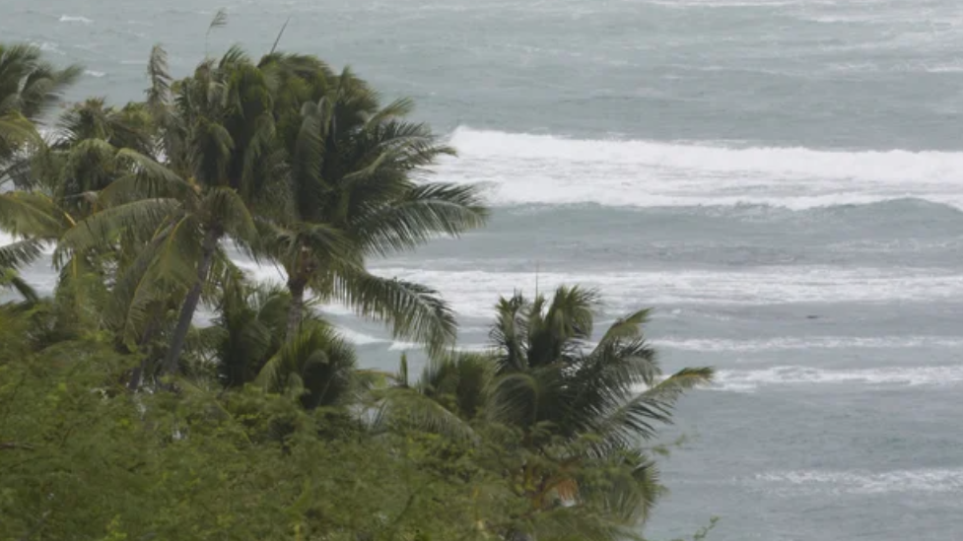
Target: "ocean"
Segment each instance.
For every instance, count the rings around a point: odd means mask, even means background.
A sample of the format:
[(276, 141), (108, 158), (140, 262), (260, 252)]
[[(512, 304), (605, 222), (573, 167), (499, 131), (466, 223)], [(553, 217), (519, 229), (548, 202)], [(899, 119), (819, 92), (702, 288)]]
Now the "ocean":
[[(268, 50), (288, 17), (281, 49), (318, 54), (336, 66), (350, 65), (390, 97), (411, 96), (418, 104), (417, 118), (429, 122), (461, 152), (433, 169), (434, 180), (483, 184), (494, 210), (490, 226), (456, 240), (439, 240), (416, 252), (373, 262), (374, 272), (423, 282), (438, 289), (458, 312), (465, 347), (483, 346), (497, 296), (576, 283), (599, 288), (605, 300), (600, 323), (642, 306), (656, 309), (647, 335), (659, 348), (665, 370), (708, 364), (720, 370), (716, 385), (685, 398), (664, 441), (687, 437), (663, 464), (663, 480), (670, 490), (644, 531), (651, 540), (690, 535), (713, 516), (722, 518), (709, 540), (819, 541), (851, 539), (945, 541), (963, 536), (963, 88), (963, 3), (952, 0), (359, 0), (169, 0), (164, 2), (5, 0), (0, 4), (0, 37), (37, 43), (57, 62), (82, 62), (87, 74), (69, 97), (103, 95), (116, 102), (143, 97), (147, 53), (155, 42), (167, 47), (175, 74), (185, 75), (202, 56), (238, 42), (254, 55)], [(357, 345), (367, 364), (392, 369), (404, 349), (421, 359), (413, 345), (393, 342), (381, 326), (328, 306), (325, 311)], [(208, 22), (219, 7), (228, 10), (229, 24), (204, 40)], [(39, 265), (28, 276), (40, 288), (51, 288), (54, 273)], [(240, 262), (264, 279), (280, 279), (276, 269)]]

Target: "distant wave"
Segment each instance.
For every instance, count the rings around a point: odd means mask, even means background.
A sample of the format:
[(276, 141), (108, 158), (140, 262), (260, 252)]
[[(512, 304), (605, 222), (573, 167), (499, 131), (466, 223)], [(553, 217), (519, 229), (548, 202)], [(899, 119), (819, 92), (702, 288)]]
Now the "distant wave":
[(661, 348), (685, 351), (708, 352), (757, 352), (826, 349), (873, 349), (958, 348), (963, 347), (963, 337), (941, 336), (896, 336), (874, 337), (824, 336), (808, 336), (806, 337), (785, 337), (757, 340), (740, 340), (705, 338), (695, 339), (653, 339), (653, 344)]
[(336, 332), (341, 335), (344, 340), (353, 344), (362, 346), (364, 345), (390, 343), (390, 340), (383, 339), (352, 330), (346, 327), (337, 327)]
[(715, 386), (716, 390), (750, 392), (766, 386), (787, 385), (828, 385), (855, 384), (885, 386), (935, 386), (958, 385), (963, 383), (963, 365), (948, 366), (902, 367), (886, 367), (866, 369), (822, 369), (799, 366), (783, 366), (754, 370), (720, 370), (717, 374)]
[[(596, 287), (603, 293), (607, 311), (620, 313), (646, 306), (702, 304), (761, 305), (796, 303), (923, 301), (963, 298), (963, 277), (953, 270), (915, 269), (842, 269), (830, 267), (774, 267), (732, 271), (676, 270), (625, 272), (544, 272), (539, 274), (539, 286), (546, 291), (563, 284), (581, 284), (587, 287)], [(511, 295), (517, 288), (532, 294), (535, 286), (535, 274), (528, 272), (450, 271), (394, 267), (371, 268), (378, 275), (414, 281), (428, 285), (441, 292), (459, 314), (466, 317), (490, 318), (497, 295)]]
[(760, 473), (751, 480), (750, 484), (786, 486), (803, 491), (860, 494), (876, 494), (898, 492), (933, 492), (938, 493), (963, 492), (963, 467), (954, 469), (933, 469), (901, 470), (873, 473), (869, 472), (809, 470)]
[[(381, 338), (354, 330), (343, 326), (338, 326), (335, 331), (345, 340), (357, 346), (379, 345), (383, 346), (387, 345), (389, 351), (411, 351), (423, 349), (422, 345), (417, 343), (405, 341), (396, 341), (386, 338)], [(459, 344), (454, 348), (459, 351), (483, 351), (489, 348), (488, 344)]]
[(62, 51), (61, 51), (58, 44), (50, 42), (45, 41), (38, 44), (34, 43), (36, 45), (40, 48), (40, 50), (46, 53), (54, 54), (62, 56), (66, 54)]
[(107, 74), (104, 72), (92, 70), (85, 70), (84, 73), (89, 76), (96, 78), (101, 78), (105, 76)]
[(755, 8), (760, 7), (765, 8), (789, 6), (800, 4), (800, 0), (694, 0), (646, 0), (645, 3), (665, 7), (681, 9), (684, 8)]
[(903, 150), (842, 152), (795, 148), (738, 147), (606, 139), (589, 140), (483, 130), (461, 127), (452, 132), (450, 143), (459, 150), (459, 158), (448, 159), (436, 168), (437, 177), (446, 181), (484, 184), (494, 205), (595, 203), (607, 206), (630, 207), (728, 206), (744, 204), (783, 207), (795, 210), (843, 205), (862, 205), (911, 197), (963, 209), (963, 152), (912, 152)]
[[(756, 352), (819, 349), (863, 348), (870, 349), (912, 349), (924, 347), (955, 348), (963, 347), (963, 338), (910, 336), (893, 338), (824, 337), (781, 338), (766, 340), (680, 339), (667, 339), (655, 338), (650, 340), (652, 345), (661, 350), (677, 350), (713, 353), (726, 352)], [(789, 383), (852, 380), (889, 379), (900, 383), (904, 374), (871, 374), (865, 377), (861, 374), (847, 372), (825, 375), (806, 373), (797, 373), (797, 367), (757, 370), (750, 374), (734, 371), (726, 372), (726, 380), (719, 385), (720, 390), (748, 390), (755, 387), (768, 377), (775, 383)], [(422, 349), (420, 344), (377, 337), (344, 327), (339, 327), (338, 331), (347, 341), (360, 346), (376, 344), (387, 345), (390, 351)], [(465, 351), (484, 351), (491, 346), (485, 343), (461, 343), (457, 349)], [(595, 347), (595, 343), (586, 343), (587, 348)], [(760, 381), (747, 382), (754, 378)]]
[(81, 16), (67, 15), (62, 15), (59, 20), (59, 22), (68, 23), (73, 23), (90, 24), (94, 21), (86, 17)]

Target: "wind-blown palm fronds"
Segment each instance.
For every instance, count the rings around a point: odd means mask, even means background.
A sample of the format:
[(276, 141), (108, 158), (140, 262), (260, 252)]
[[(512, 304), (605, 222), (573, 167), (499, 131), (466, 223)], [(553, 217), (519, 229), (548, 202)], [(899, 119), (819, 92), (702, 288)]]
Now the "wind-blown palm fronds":
[(12, 111), (18, 112), (24, 117), (34, 122), (38, 121), (54, 106), (61, 100), (63, 91), (80, 77), (82, 70), (79, 66), (69, 66), (60, 70), (43, 60), (40, 48), (32, 45), (0, 45), (0, 116)]
[(609, 540), (631, 538), (634, 525), (645, 520), (662, 491), (655, 466), (642, 447), (643, 442), (656, 436), (657, 427), (672, 421), (672, 407), (683, 392), (710, 381), (713, 372), (707, 368), (684, 369), (664, 379), (654, 353), (642, 334), (649, 312), (642, 309), (615, 321), (593, 345), (594, 321), (600, 298), (594, 291), (576, 287), (560, 287), (551, 298), (540, 295), (530, 302), (519, 294), (500, 300), (496, 307), (497, 317), (491, 331), (492, 348), (489, 352), (443, 356), (432, 359), (418, 383), (388, 390), (383, 397), (382, 412), (403, 425), (451, 435), (470, 434), (472, 441), (497, 441), (497, 466), (529, 507), (514, 524), (501, 526), (507, 538), (554, 536)]
[(275, 356), (261, 369), (256, 381), (268, 391), (292, 395), (298, 398), (306, 409), (312, 409), (348, 403), (356, 399), (356, 393), (362, 380), (356, 374), (356, 357), (353, 349), (327, 325), (318, 321), (304, 326), (295, 338), (286, 342)]
[[(487, 216), (476, 187), (417, 183), (410, 176), (440, 157), (454, 151), (438, 143), (428, 127), (400, 120), (413, 109), (409, 100), (400, 100), (381, 108), (377, 95), (348, 69), (335, 76), (325, 65), (305, 58), (274, 55), (263, 63), (290, 81), (297, 81), (297, 92), (284, 94), (291, 106), (295, 96), (302, 98), (296, 123), (290, 114), (284, 115), (280, 134), (287, 152), (294, 205), (291, 216), (278, 231), (283, 242), (268, 241), (270, 256), (280, 261), (288, 275), (288, 286), (294, 299), (288, 333), (294, 332), (301, 316), (300, 299), (308, 288), (322, 298), (345, 301), (364, 315), (376, 315), (391, 324), (396, 335), (411, 337), (427, 343), (434, 352), (453, 340), (455, 328), (439, 298), (430, 299), (431, 308), (407, 317), (401, 300), (416, 308), (428, 300), (427, 291), (413, 284), (378, 282), (358, 271), (366, 257), (411, 249), (438, 235), (455, 235), (483, 224)], [(340, 234), (348, 243), (313, 243), (309, 232), (321, 225)]]

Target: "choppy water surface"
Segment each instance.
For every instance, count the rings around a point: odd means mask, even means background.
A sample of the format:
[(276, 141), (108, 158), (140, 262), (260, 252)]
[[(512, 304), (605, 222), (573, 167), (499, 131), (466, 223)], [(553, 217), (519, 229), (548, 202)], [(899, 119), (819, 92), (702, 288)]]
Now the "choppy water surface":
[[(724, 518), (711, 538), (723, 541), (851, 539), (945, 541), (963, 532), (963, 329), (963, 139), (963, 4), (949, 0), (662, 0), (471, 2), (466, 0), (162, 2), (8, 0), (1, 9), (0, 36), (39, 43), (55, 61), (80, 61), (89, 71), (74, 95), (101, 94), (118, 101), (142, 96), (144, 61), (153, 42), (167, 45), (174, 69), (184, 74), (203, 53), (206, 24), (219, 6), (229, 9), (231, 24), (211, 36), (211, 51), (237, 41), (254, 53), (267, 50), (287, 17), (293, 17), (281, 46), (321, 55), (337, 66), (348, 62), (390, 95), (413, 96), (422, 116), (449, 137), (462, 154), (435, 167), (438, 180), (483, 183), (496, 210), (490, 227), (458, 241), (439, 241), (415, 253), (375, 263), (377, 273), (421, 281), (440, 289), (462, 317), (462, 343), (481, 348), (495, 296), (534, 288), (536, 266), (541, 289), (574, 282), (600, 287), (606, 301), (604, 320), (644, 305), (657, 308), (650, 333), (667, 368), (707, 364), (720, 368), (718, 385), (685, 401), (676, 430), (691, 437), (664, 467), (672, 491), (646, 532), (655, 539), (690, 533), (714, 514)], [(390, 368), (408, 344), (392, 343), (378, 326), (331, 307), (329, 312), (371, 363)], [(53, 283), (51, 271), (39, 266), (30, 276), (42, 288)], [(278, 279), (275, 269), (248, 267), (262, 277)]]

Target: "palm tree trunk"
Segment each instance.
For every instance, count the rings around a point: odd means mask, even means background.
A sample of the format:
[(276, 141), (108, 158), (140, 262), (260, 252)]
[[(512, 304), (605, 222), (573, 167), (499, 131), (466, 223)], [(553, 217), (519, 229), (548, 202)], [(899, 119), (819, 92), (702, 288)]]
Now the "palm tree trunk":
[(288, 314), (286, 333), (286, 341), (292, 341), (296, 335), (303, 316), (304, 304), (305, 281), (299, 278), (290, 278), (287, 285), (291, 296), (291, 301)]
[(202, 291), (210, 270), (220, 234), (216, 229), (209, 229), (205, 235), (202, 246), (201, 260), (197, 269), (197, 281), (189, 291), (183, 303), (179, 318), (172, 337), (170, 346), (161, 371), (162, 375), (168, 375), (176, 373), (178, 369), (178, 362), (186, 340)]
[[(146, 371), (148, 366), (152, 360), (149, 351), (143, 358), (141, 362), (132, 372), (128, 386), (128, 390), (136, 392), (142, 383), (143, 376)], [(138, 342), (138, 349), (141, 350), (152, 340), (158, 326), (158, 319), (156, 315), (152, 315), (141, 338)]]

